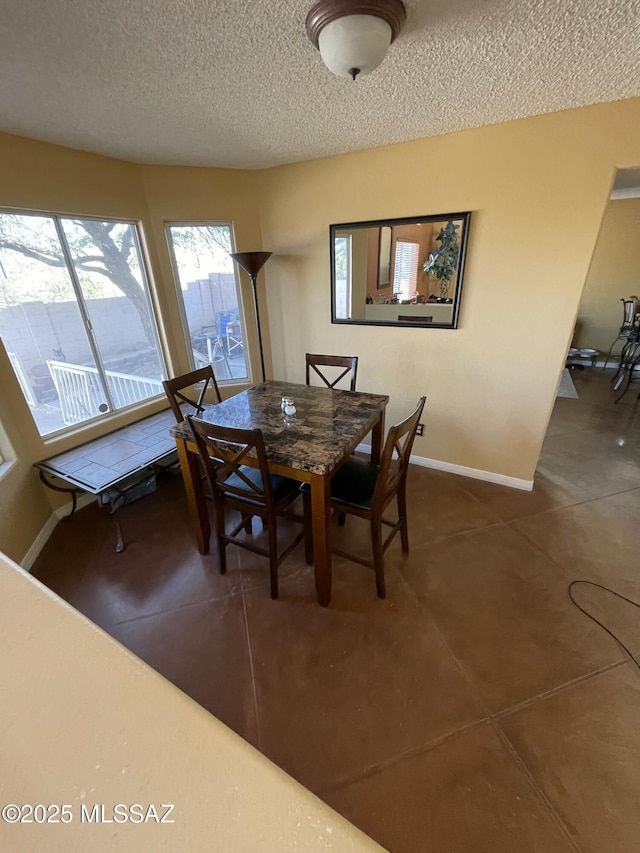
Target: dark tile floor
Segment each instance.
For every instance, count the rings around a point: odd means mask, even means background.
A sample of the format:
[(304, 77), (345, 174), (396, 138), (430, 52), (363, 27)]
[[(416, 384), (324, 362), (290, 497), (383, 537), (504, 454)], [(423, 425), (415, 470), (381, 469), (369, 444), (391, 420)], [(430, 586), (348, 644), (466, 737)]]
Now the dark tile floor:
[[(604, 583), (640, 601), (640, 410), (635, 387), (615, 406), (609, 388), (610, 371), (590, 370), (573, 376), (580, 399), (557, 399), (532, 494), (416, 467), (410, 471), (409, 489), (411, 553), (404, 559), (394, 543), (387, 556), (388, 598), (377, 601), (372, 573), (358, 565), (335, 559), (333, 603), (325, 610), (316, 604), (312, 577), (299, 548), (282, 567), (280, 600), (270, 601), (266, 565), (252, 554), (231, 549), (229, 573), (221, 578), (212, 559), (199, 556), (192, 541), (180, 478), (164, 478), (156, 493), (126, 507), (122, 514), (127, 550), (116, 556), (112, 521), (92, 506), (56, 528), (33, 570), (36, 576), (391, 851), (549, 853), (636, 853), (640, 848), (640, 675), (613, 640), (571, 605), (566, 586), (577, 577)], [(598, 590), (583, 587), (575, 594), (633, 648), (640, 651), (640, 611)], [(350, 547), (367, 548), (366, 529), (351, 517), (335, 538), (348, 537)]]

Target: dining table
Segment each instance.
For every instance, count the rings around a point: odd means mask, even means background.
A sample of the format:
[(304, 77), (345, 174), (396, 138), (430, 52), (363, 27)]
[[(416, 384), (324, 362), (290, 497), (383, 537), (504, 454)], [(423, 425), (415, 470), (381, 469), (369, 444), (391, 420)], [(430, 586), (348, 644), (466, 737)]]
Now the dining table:
[[(267, 379), (219, 403), (206, 405), (198, 418), (221, 426), (245, 429), (259, 428), (262, 432), (270, 471), (310, 485), (315, 583), (318, 602), (325, 607), (330, 602), (332, 582), (330, 512), (330, 479), (367, 435), (371, 431), (371, 460), (379, 464), (384, 436), (385, 410), (389, 399), (386, 395), (346, 391)], [(175, 440), (186, 492), (187, 501), (200, 553), (208, 554), (211, 530), (208, 509), (203, 488), (198, 451), (187, 420), (169, 429)], [(283, 397), (292, 398), (295, 412), (288, 414), (282, 408)], [(252, 458), (246, 457), (247, 464), (254, 464)]]

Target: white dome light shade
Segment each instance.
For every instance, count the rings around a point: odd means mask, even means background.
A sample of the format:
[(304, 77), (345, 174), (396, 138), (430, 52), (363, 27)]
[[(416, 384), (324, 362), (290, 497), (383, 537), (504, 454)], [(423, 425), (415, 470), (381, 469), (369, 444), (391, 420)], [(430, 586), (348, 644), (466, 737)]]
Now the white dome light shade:
[(332, 21), (323, 28), (318, 39), (320, 53), (324, 63), (331, 72), (340, 77), (352, 77), (369, 74), (382, 63), (392, 40), (392, 30), (390, 25), (381, 18), (368, 15), (349, 15)]
[(307, 15), (306, 24), (307, 35), (314, 46), (318, 49), (327, 68), (337, 76), (357, 78), (357, 76), (369, 74), (381, 64), (391, 43), (397, 37), (405, 22), (406, 10), (402, 0), (317, 0)]

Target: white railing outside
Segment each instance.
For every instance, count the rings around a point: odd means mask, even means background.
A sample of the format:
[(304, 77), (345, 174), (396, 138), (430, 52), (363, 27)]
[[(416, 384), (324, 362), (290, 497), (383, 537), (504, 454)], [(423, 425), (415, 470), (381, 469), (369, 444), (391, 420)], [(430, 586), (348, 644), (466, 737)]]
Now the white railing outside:
[[(97, 368), (50, 360), (47, 364), (57, 391), (60, 402), (64, 423), (68, 425), (86, 420), (108, 410), (102, 392)], [(164, 392), (161, 380), (116, 372), (105, 371), (110, 394), (116, 410)]]
[(98, 404), (95, 399), (96, 391), (96, 385), (90, 377), (90, 368), (56, 361), (47, 361), (48, 366), (59, 398), (64, 422), (67, 425), (80, 422), (98, 414)]
[(105, 370), (106, 376), (110, 392), (116, 408), (121, 408), (136, 402), (164, 393), (162, 381), (155, 379)]
[(192, 348), (194, 358), (195, 368), (198, 369), (202, 367), (212, 365), (217, 382), (223, 379), (232, 378), (232, 375), (228, 360), (224, 351), (221, 341), (219, 339), (212, 344), (210, 340), (207, 340), (207, 349), (208, 353), (206, 356), (194, 348)]
[(209, 366), (210, 362), (208, 358), (197, 350), (194, 348), (192, 349), (194, 360), (196, 370), (206, 366)]

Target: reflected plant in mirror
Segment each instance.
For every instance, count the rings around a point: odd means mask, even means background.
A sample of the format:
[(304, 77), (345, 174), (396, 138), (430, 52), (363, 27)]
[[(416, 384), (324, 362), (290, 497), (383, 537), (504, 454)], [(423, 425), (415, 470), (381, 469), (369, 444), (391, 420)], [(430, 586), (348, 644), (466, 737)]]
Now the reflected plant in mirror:
[(460, 251), (460, 247), (457, 234), (460, 226), (451, 220), (440, 231), (435, 240), (441, 244), (434, 252), (430, 253), (428, 258), (423, 265), (423, 271), (428, 274), (432, 274), (440, 281), (440, 294), (437, 299), (446, 303), (452, 301), (449, 295), (449, 286), (458, 266)]
[(470, 213), (464, 212), (397, 219), (337, 224), (330, 225), (332, 323), (416, 326), (428, 328), (457, 328), (460, 305)]

